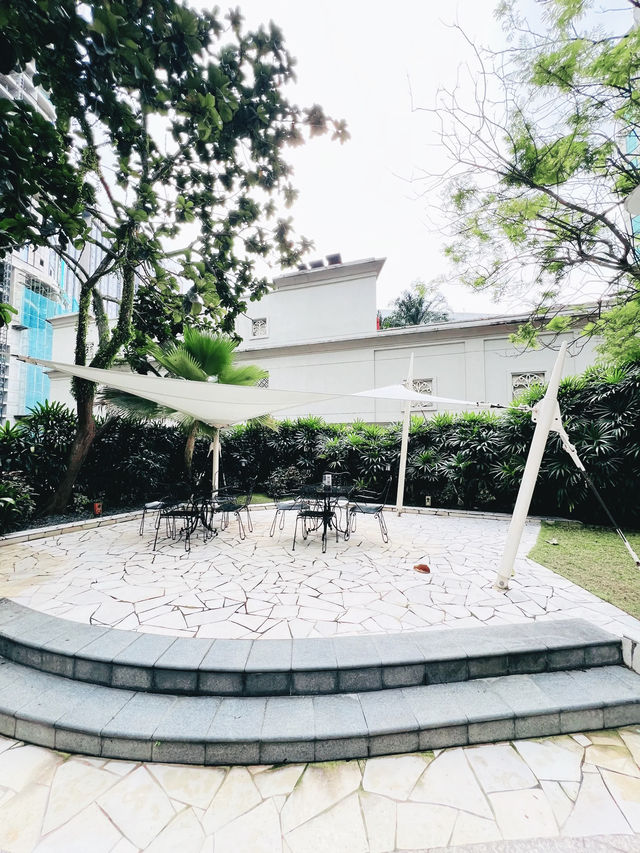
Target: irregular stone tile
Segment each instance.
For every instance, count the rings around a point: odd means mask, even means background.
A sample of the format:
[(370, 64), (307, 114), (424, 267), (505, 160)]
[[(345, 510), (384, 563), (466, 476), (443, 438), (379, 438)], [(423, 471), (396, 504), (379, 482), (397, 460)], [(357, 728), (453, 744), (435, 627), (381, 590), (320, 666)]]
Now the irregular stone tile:
[(104, 769), (118, 776), (123, 777), (141, 765), (137, 762), (133, 762), (122, 760), (109, 760), (104, 765)]
[(89, 850), (93, 853), (108, 853), (123, 838), (116, 828), (94, 802), (68, 822), (58, 828), (42, 839), (37, 848), (38, 853), (85, 853)]
[(49, 792), (48, 787), (40, 784), (31, 784), (0, 805), (0, 850), (10, 853), (32, 853), (40, 836), (40, 830)]
[(450, 842), (452, 846), (467, 844), (477, 844), (483, 842), (487, 843), (502, 840), (502, 836), (494, 819), (487, 819), (462, 811), (458, 815)]
[(573, 806), (573, 800), (567, 796), (560, 783), (555, 781), (545, 781), (541, 781), (541, 787), (551, 807), (558, 826), (561, 828), (571, 813)]
[(615, 744), (595, 744), (585, 749), (585, 761), (598, 767), (640, 778), (640, 769), (631, 756), (628, 750), (624, 744), (619, 745)]
[(598, 732), (591, 732), (589, 736), (592, 744), (601, 745), (613, 745), (622, 746), (624, 743), (618, 731), (608, 730)]
[(254, 782), (263, 798), (274, 797), (281, 795), (287, 795), (291, 793), (305, 768), (304, 764), (295, 764), (289, 766), (271, 769), (254, 776)]
[(554, 837), (558, 835), (558, 828), (550, 805), (543, 792), (539, 789), (533, 790), (512, 790), (490, 794), (489, 798), (502, 836), (508, 840), (517, 839)]
[(88, 806), (102, 794), (117, 783), (117, 779), (111, 774), (103, 770), (94, 768), (78, 760), (70, 759), (57, 768), (51, 787), (49, 801), (43, 824), (42, 833), (46, 834), (65, 823)]
[(300, 780), (291, 794), (282, 810), (281, 816), (283, 832), (286, 834), (301, 824), (306, 822), (358, 789), (361, 783), (361, 772), (357, 763), (347, 762), (308, 765)]
[(599, 774), (590, 774), (584, 777), (579, 793), (570, 816), (564, 826), (561, 835), (578, 837), (583, 836), (613, 834), (630, 834), (632, 830), (604, 783)]
[(636, 729), (621, 729), (619, 732), (622, 739), (632, 756), (637, 765), (640, 765), (640, 732)]
[(204, 809), (208, 807), (224, 779), (226, 771), (216, 767), (195, 767), (179, 765), (168, 765), (149, 763), (147, 768), (171, 799)]
[(139, 847), (145, 848), (175, 815), (175, 811), (169, 799), (155, 780), (144, 767), (139, 767), (131, 773), (123, 778), (97, 801), (123, 835)]
[(444, 750), (428, 767), (418, 781), (410, 796), (410, 800), (449, 806), (458, 809), (462, 809), (488, 819), (493, 817), (489, 804), (472, 771), (465, 756), (465, 751), (461, 749)]
[(412, 850), (448, 846), (458, 813), (455, 809), (446, 806), (418, 803), (397, 803), (397, 828), (396, 841), (398, 848)]
[(31, 783), (38, 782), (45, 785), (49, 785), (57, 768), (65, 761), (62, 755), (37, 746), (27, 745), (19, 745), (0, 753), (0, 785), (18, 791), (22, 790)]
[(138, 853), (138, 848), (133, 845), (128, 839), (122, 838), (112, 849), (109, 853)]
[(261, 802), (261, 798), (250, 773), (243, 767), (232, 767), (228, 772), (224, 781), (218, 790), (202, 820), (202, 824), (207, 835), (215, 833), (222, 827), (253, 808)]
[(19, 742), (13, 739), (1, 736), (0, 737), (0, 753), (1, 753), (19, 744)]
[[(251, 853), (279, 853), (282, 848), (279, 816), (277, 808), (273, 801), (268, 800), (224, 826), (215, 835), (215, 853), (238, 853), (238, 851), (251, 851)], [(174, 853), (168, 849), (166, 853)]]
[(502, 743), (476, 747), (469, 747), (464, 750), (466, 757), (479, 780), (485, 792), (506, 791), (532, 787), (537, 784), (537, 780), (527, 765), (510, 744)]
[(384, 853), (395, 850), (396, 822), (396, 803), (385, 797), (363, 791), (359, 796), (361, 808), (364, 816), (366, 833), (368, 838), (368, 853)]
[(362, 782), (363, 791), (375, 793), (397, 800), (406, 800), (416, 782), (424, 771), (428, 762), (423, 757), (415, 755), (406, 755), (404, 756), (388, 756), (376, 758), (371, 758), (366, 761)]
[(205, 837), (203, 829), (192, 809), (186, 808), (174, 817), (168, 825), (162, 830), (145, 850), (145, 853), (175, 853), (179, 851), (183, 853), (200, 853)]
[(634, 832), (640, 833), (640, 779), (603, 769), (602, 776), (606, 785)]
[(561, 782), (560, 784), (563, 790), (570, 800), (575, 801), (578, 795), (580, 788), (580, 782)]
[(523, 741), (514, 742), (515, 747), (538, 779), (543, 780), (570, 781), (579, 782), (581, 778), (582, 748), (578, 747), (574, 750), (551, 740)]
[[(352, 794), (342, 801), (285, 834), (285, 840), (292, 853), (316, 853), (320, 850), (332, 851), (330, 853), (368, 853), (368, 843), (357, 794)], [(321, 838), (322, 848), (318, 843)]]

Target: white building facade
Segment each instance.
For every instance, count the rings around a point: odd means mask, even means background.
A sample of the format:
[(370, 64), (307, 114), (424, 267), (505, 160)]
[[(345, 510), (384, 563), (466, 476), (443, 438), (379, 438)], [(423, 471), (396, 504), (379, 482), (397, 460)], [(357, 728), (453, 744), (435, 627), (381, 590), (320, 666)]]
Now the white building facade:
[[(571, 344), (564, 375), (580, 374), (595, 361), (595, 342), (580, 340), (580, 322), (574, 331), (559, 336), (541, 335), (541, 348), (520, 351), (508, 339), (529, 316), (525, 315), (467, 320), (385, 330), (376, 330), (376, 280), (385, 260), (370, 259), (351, 263), (333, 263), (280, 276), (274, 280), (272, 292), (251, 306), (236, 328), (243, 339), (237, 359), (259, 365), (269, 373), (268, 384), (272, 388), (349, 394), (403, 382), (408, 373), (410, 357), (414, 356), (413, 376), (415, 389), (450, 398), (507, 403), (529, 385), (547, 381), (560, 343), (565, 339)], [(398, 404), (382, 400), (338, 398), (319, 405), (313, 412), (332, 422), (354, 421), (387, 422), (399, 419)], [(431, 404), (432, 412), (453, 408), (444, 404)], [(292, 410), (278, 415), (295, 417), (301, 413)]]
[[(377, 399), (339, 396), (396, 384), (406, 379), (411, 354), (414, 358), (413, 376), (415, 389), (454, 399), (483, 400), (505, 404), (531, 384), (548, 380), (559, 342), (566, 340), (572, 345), (565, 363), (565, 375), (579, 374), (595, 361), (594, 342), (580, 340), (580, 325), (578, 317), (575, 331), (558, 336), (541, 335), (542, 348), (519, 351), (508, 338), (528, 316), (491, 317), (377, 331), (376, 284), (384, 259), (371, 259), (347, 263), (337, 262), (280, 276), (274, 280), (273, 290), (257, 303), (250, 303), (247, 313), (238, 320), (237, 331), (244, 338), (235, 355), (239, 362), (257, 364), (270, 374), (264, 384), (276, 389), (308, 391), (337, 394), (336, 399), (318, 404), (309, 413), (320, 415), (329, 422), (350, 422), (356, 420), (386, 423), (400, 418), (399, 403)], [(49, 322), (53, 329), (52, 360), (72, 363), (77, 314), (53, 317)], [(51, 397), (73, 406), (68, 377), (51, 373)], [(277, 417), (298, 417), (308, 413), (293, 409), (277, 413)], [(456, 409), (446, 404), (431, 404), (426, 413)], [(93, 327), (90, 346), (98, 341)], [(544, 345), (554, 343), (555, 350)]]

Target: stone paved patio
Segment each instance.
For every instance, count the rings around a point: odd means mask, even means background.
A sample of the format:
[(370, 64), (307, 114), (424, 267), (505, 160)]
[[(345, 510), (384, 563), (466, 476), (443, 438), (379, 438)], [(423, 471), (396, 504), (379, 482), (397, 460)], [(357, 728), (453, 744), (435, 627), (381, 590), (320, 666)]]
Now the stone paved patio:
[[(383, 545), (376, 520), (364, 518), (349, 542), (330, 540), (323, 556), (317, 535), (291, 549), (293, 515), (288, 513), (285, 529), (272, 539), (267, 535), (273, 511), (259, 510), (253, 513), (255, 532), (240, 542), (235, 524), (207, 544), (196, 538), (188, 555), (181, 542), (161, 538), (157, 552), (152, 550), (153, 530), (148, 522), (144, 537), (139, 536), (137, 520), (0, 547), (0, 594), (36, 609), (79, 621), (155, 633), (212, 638), (280, 638), (408, 631), (572, 617), (583, 617), (617, 634), (640, 635), (640, 623), (567, 580), (525, 558), (539, 533), (537, 523), (527, 524), (511, 590), (504, 595), (492, 588), (508, 525), (505, 519), (405, 514), (400, 517), (387, 513), (391, 542)], [(428, 563), (432, 574), (418, 574), (412, 569), (416, 563)]]
[[(347, 762), (307, 765), (205, 768), (121, 762), (66, 755), (0, 737), (0, 849), (5, 853), (87, 853), (131, 853), (142, 850), (152, 853), (239, 853), (380, 853), (397, 850), (416, 850), (529, 838), (551, 840), (612, 835), (635, 845), (618, 849), (640, 850), (640, 727), (617, 730)], [(554, 849), (541, 840), (531, 851)]]

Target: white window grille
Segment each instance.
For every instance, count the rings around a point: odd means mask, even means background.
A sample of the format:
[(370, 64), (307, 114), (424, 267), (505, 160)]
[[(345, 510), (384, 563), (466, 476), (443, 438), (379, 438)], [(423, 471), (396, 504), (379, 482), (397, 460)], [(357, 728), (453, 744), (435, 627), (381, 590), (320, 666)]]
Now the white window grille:
[(512, 399), (516, 398), (524, 391), (536, 384), (544, 384), (545, 380), (545, 371), (529, 371), (531, 372), (517, 373), (512, 373)]
[(252, 324), (251, 329), (252, 337), (266, 337), (268, 332), (267, 319), (265, 318), (260, 318), (256, 319), (252, 319), (251, 324)]
[[(417, 378), (413, 380), (412, 385), (413, 390), (419, 393), (430, 394), (434, 394), (434, 382), (433, 378)], [(421, 401), (413, 403), (413, 408), (424, 410), (425, 409), (435, 409), (436, 405), (434, 402)]]
[(269, 388), (269, 375), (267, 371), (267, 375), (261, 379), (256, 383), (256, 387), (267, 388)]

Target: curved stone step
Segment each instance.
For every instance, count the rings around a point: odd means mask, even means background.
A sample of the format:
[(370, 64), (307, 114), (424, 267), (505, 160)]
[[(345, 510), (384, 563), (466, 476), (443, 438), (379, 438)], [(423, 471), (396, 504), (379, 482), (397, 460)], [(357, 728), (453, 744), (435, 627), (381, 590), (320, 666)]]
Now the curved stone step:
[(172, 694), (257, 696), (280, 695), (313, 695), (356, 692), (459, 681), (494, 676), (616, 664), (622, 663), (621, 640), (580, 619), (391, 634), (285, 640), (239, 640), (180, 638), (88, 625), (44, 614), (6, 599), (0, 599), (0, 654), (15, 662), (72, 679), (119, 688)]
[(462, 682), (339, 695), (271, 697), (190, 697), (130, 691), (79, 682), (28, 668), (0, 657), (0, 734), (56, 749), (122, 759), (201, 764), (245, 764), (320, 761), (355, 758), (596, 729), (640, 723), (640, 675), (618, 666), (561, 672), (505, 676)]

